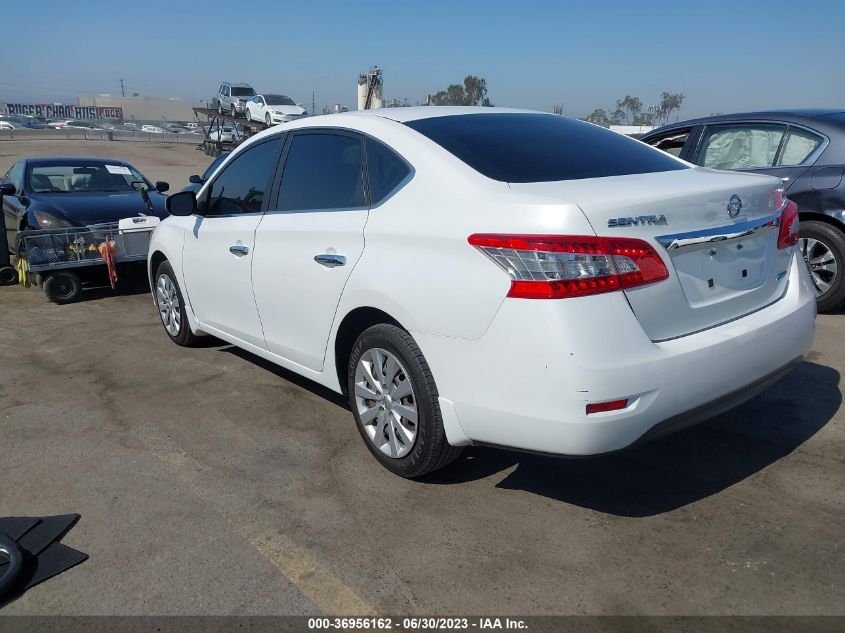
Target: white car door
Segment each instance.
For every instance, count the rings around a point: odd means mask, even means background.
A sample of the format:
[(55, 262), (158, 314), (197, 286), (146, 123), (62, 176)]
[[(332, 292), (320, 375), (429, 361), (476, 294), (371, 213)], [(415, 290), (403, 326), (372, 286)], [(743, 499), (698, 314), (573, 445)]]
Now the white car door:
[(364, 185), (363, 139), (359, 135), (333, 130), (308, 129), (291, 134), (282, 159), (284, 166), (268, 208), (256, 234), (256, 249), (253, 264), (253, 286), (268, 348), (273, 353), (315, 371), (322, 370), (328, 338), (341, 294), (348, 278), (364, 248), (363, 230), (368, 216)]
[(183, 258), (183, 270), (188, 300), (197, 318), (211, 334), (211, 329), (265, 349), (265, 343), (252, 289), (251, 274), (256, 232), (265, 204), (265, 194), (273, 179), (282, 143), (281, 137), (273, 137), (246, 150), (234, 157), (202, 191), (194, 226), (186, 235)]

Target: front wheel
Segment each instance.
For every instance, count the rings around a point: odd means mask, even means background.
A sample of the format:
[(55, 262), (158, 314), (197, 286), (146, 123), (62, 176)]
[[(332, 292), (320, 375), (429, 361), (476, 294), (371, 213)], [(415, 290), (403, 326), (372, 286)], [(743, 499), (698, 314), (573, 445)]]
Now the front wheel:
[(199, 338), (191, 332), (186, 315), (184, 300), (173, 270), (169, 262), (165, 261), (160, 264), (156, 273), (154, 289), (154, 295), (162, 323), (169, 338), (179, 346), (193, 346)]
[(845, 234), (836, 228), (826, 223), (817, 221), (808, 221), (799, 223), (799, 249), (807, 265), (817, 293), (818, 311), (823, 312), (834, 310), (845, 302), (845, 282), (843, 282), (843, 272), (845, 268)]
[(347, 384), (351, 408), (359, 431), (372, 455), (386, 468), (395, 474), (408, 478), (421, 476), (446, 466), (457, 458), (462, 449), (448, 445), (438, 401), (438, 391), (429, 367), (421, 351), (409, 333), (394, 325), (380, 324), (367, 329), (356, 341), (349, 360)]

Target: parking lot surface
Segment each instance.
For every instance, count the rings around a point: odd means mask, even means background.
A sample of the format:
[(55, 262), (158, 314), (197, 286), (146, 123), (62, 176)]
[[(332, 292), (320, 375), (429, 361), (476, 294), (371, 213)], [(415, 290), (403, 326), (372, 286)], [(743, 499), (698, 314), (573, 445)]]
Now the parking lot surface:
[(406, 481), (385, 472), (367, 452), (340, 397), (213, 338), (197, 349), (180, 349), (166, 338), (149, 295), (89, 294), (84, 301), (66, 306), (50, 304), (38, 289), (0, 288), (0, 516), (37, 516), (77, 512), (83, 517), (63, 542), (90, 555), (89, 561), (39, 586), (3, 610), (10, 614), (366, 614), (845, 614), (845, 485), (845, 418), (841, 410), (840, 374), (845, 366), (843, 315), (820, 316), (815, 349), (806, 362), (766, 393), (722, 418), (633, 451), (601, 458), (565, 460), (471, 447), (454, 466), (420, 481)]

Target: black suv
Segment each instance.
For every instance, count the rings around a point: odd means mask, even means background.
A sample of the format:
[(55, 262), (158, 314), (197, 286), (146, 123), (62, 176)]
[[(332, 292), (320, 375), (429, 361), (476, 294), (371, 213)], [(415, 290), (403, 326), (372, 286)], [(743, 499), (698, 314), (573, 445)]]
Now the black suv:
[(727, 169), (767, 174), (782, 178), (787, 196), (798, 205), (800, 220), (799, 247), (809, 267), (817, 291), (819, 311), (833, 310), (845, 302), (845, 176), (845, 111), (831, 110), (793, 110), (789, 111), (760, 112), (714, 116), (671, 124), (644, 135), (641, 140), (697, 165), (719, 169)]

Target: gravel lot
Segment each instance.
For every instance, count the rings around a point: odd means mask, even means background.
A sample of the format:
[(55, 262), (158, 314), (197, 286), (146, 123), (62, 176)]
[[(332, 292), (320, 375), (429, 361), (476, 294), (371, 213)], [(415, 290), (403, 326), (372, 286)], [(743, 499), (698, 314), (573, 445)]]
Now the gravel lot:
[[(806, 362), (763, 395), (726, 416), (634, 451), (598, 459), (563, 460), (485, 449), (468, 449), (455, 465), (422, 481), (406, 481), (388, 474), (370, 456), (339, 397), (213, 338), (203, 347), (187, 350), (168, 342), (148, 294), (89, 293), (82, 302), (66, 306), (49, 304), (39, 289), (0, 288), (0, 516), (81, 513), (82, 519), (63, 542), (91, 555), (87, 562), (37, 587), (2, 611), (11, 614), (299, 614), (309, 613), (472, 614), (845, 614), (845, 464), (845, 417), (841, 410), (840, 374), (845, 366), (845, 315), (820, 316), (815, 349)], [(129, 160), (150, 177), (178, 185), (208, 162), (206, 156), (185, 146), (87, 142), (60, 153), (109, 155)], [(15, 156), (56, 153), (58, 144), (0, 142), (0, 172)]]

